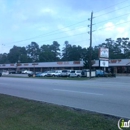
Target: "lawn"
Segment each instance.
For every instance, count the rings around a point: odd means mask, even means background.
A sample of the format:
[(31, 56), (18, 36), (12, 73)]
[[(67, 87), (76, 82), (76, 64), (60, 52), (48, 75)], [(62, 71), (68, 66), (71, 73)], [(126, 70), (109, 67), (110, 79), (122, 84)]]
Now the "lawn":
[[(34, 77), (22, 76), (22, 74), (20, 75), (15, 74), (13, 75), (4, 75), (1, 77), (7, 77), (20, 78), (28, 78), (41, 79), (52, 79), (65, 80), (87, 80), (90, 78), (86, 77)], [(94, 77), (90, 79), (95, 79), (95, 77)]]
[(99, 114), (83, 110), (66, 107), (47, 103), (40, 102), (18, 98), (11, 96), (0, 94), (0, 130), (118, 130), (117, 123), (119, 119), (120, 118)]

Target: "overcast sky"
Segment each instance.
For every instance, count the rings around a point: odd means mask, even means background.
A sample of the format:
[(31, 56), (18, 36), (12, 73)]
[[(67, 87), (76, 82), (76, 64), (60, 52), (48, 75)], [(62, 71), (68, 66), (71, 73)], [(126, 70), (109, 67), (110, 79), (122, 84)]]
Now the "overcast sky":
[(114, 40), (119, 37), (130, 37), (130, 0), (0, 0), (0, 6), (1, 4), (0, 13), (0, 53), (4, 53), (4, 52), (8, 53), (13, 46), (13, 45), (26, 47), (28, 45), (33, 41), (39, 44), (39, 46), (46, 44), (52, 44), (53, 41), (57, 41), (61, 46), (61, 49), (64, 45), (64, 41), (69, 41), (70, 44), (75, 45), (79, 45), (83, 47), (89, 47), (89, 27), (90, 21), (87, 19), (90, 18), (91, 12), (93, 11), (93, 40), (93, 46), (97, 45), (104, 42), (106, 38), (111, 38)]

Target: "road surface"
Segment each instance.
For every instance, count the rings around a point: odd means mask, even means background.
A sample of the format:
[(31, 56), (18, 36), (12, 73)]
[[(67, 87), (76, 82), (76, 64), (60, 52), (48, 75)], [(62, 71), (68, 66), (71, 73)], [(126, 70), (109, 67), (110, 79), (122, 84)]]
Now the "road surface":
[(100, 113), (107, 114), (130, 119), (130, 77), (126, 77), (120, 76), (121, 77), (111, 78), (102, 78), (87, 80), (60, 80), (46, 79), (24, 78), (18, 78), (0, 77), (0, 93), (2, 94), (6, 94), (24, 98), (51, 103), (78, 108), (96, 112)]

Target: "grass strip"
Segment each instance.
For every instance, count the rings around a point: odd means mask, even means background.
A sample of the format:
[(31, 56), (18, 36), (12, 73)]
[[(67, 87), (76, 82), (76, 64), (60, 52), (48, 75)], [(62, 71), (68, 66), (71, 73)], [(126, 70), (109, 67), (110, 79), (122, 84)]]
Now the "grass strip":
[[(25, 76), (27, 77), (21, 76), (19, 76), (15, 75), (17, 76), (12, 75), (14, 76), (10, 75), (5, 75), (1, 77), (5, 77), (18, 78), (27, 78), (40, 79), (52, 79), (65, 80), (88, 80), (89, 78), (85, 77), (31, 77)], [(91, 78), (91, 79), (95, 79), (93, 78)]]
[(0, 129), (3, 130), (118, 130), (117, 123), (119, 119), (120, 118), (90, 112), (84, 110), (80, 110), (72, 108), (46, 103), (29, 100), (24, 99), (6, 95), (0, 94)]

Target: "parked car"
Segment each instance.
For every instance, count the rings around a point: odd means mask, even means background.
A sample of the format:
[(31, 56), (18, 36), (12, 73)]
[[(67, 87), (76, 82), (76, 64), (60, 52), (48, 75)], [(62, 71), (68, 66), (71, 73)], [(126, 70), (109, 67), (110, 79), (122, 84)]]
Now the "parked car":
[(61, 75), (59, 76), (64, 77), (69, 77), (70, 75), (71, 70), (62, 70)]
[(36, 75), (36, 73), (34, 72), (30, 73), (29, 72), (28, 77), (35, 77)]
[(54, 77), (55, 75), (55, 71), (53, 70), (51, 71), (47, 71), (47, 76), (50, 77)]
[(2, 73), (2, 75), (9, 75), (9, 71), (5, 70), (3, 70)]
[(83, 69), (81, 72), (81, 76), (83, 77), (87, 77), (87, 72), (89, 72), (89, 69)]
[(25, 70), (21, 72), (23, 73), (21, 74), (31, 74), (33, 72), (29, 70)]
[(48, 73), (47, 72), (43, 72), (39, 75), (42, 77), (48, 76), (47, 75)]
[(62, 72), (62, 70), (55, 70), (54, 76), (55, 75), (56, 77), (60, 77)]
[(28, 77), (43, 77), (47, 76), (48, 73), (46, 72), (32, 72), (28, 74)]
[(35, 74), (35, 77), (41, 77), (42, 72), (39, 72)]
[(96, 70), (96, 77), (107, 77), (108, 72), (107, 74), (105, 71), (101, 70)]
[(72, 70), (70, 73), (70, 77), (81, 77), (82, 74), (80, 73), (83, 71), (79, 70)]
[(30, 73), (28, 73), (28, 77), (36, 77), (36, 75), (40, 72), (36, 72), (30, 71)]
[(21, 70), (23, 71), (20, 73), (25, 74), (27, 73), (27, 70)]
[(109, 73), (102, 70), (96, 70), (96, 77), (116, 77), (116, 74), (114, 73), (110, 73), (109, 71)]

